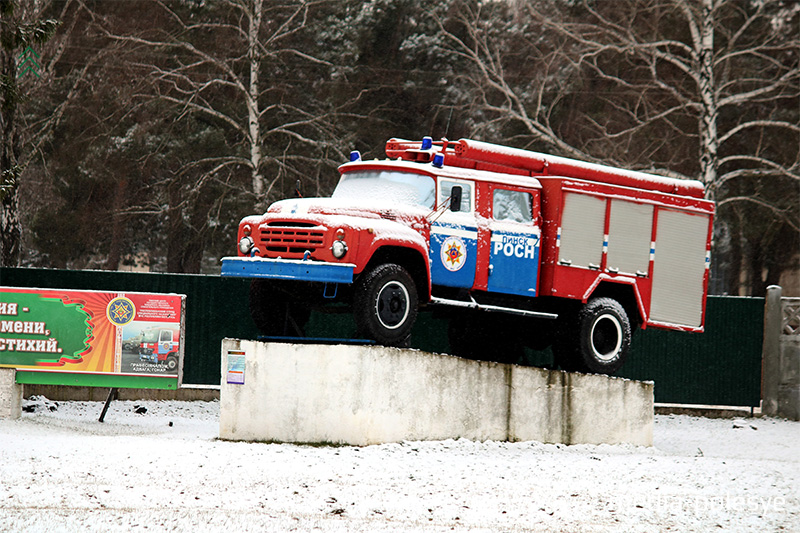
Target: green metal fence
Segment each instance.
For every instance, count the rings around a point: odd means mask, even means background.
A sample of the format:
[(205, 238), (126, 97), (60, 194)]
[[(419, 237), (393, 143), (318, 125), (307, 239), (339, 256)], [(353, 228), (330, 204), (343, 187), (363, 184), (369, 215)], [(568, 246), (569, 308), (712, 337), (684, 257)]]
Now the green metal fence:
[[(650, 329), (635, 333), (629, 358), (619, 375), (627, 378), (654, 381), (656, 403), (759, 406), (761, 392), (761, 356), (764, 298), (735, 298), (710, 296), (707, 303), (706, 333), (698, 334)], [(223, 337), (256, 338), (258, 333), (250, 318), (247, 305), (249, 281), (240, 279), (199, 275), (55, 270), (16, 268), (0, 268), (0, 285), (13, 286), (131, 292), (176, 293), (187, 295), (184, 376), (184, 384), (220, 384), (220, 344)], [(430, 313), (420, 313), (412, 338), (412, 347), (426, 351), (445, 353), (449, 350), (446, 322)], [(306, 330), (309, 336), (343, 338), (355, 336), (355, 325), (350, 315), (313, 314)], [(527, 351), (520, 363), (546, 367), (552, 366), (552, 356), (549, 351), (539, 352)]]
[(745, 406), (758, 407), (761, 397), (762, 345), (763, 340), (764, 298), (753, 298), (710, 296), (707, 300), (706, 326), (703, 334), (650, 329), (638, 332), (634, 337), (630, 357), (618, 375), (624, 377), (655, 381), (655, 397), (657, 402), (671, 403)]

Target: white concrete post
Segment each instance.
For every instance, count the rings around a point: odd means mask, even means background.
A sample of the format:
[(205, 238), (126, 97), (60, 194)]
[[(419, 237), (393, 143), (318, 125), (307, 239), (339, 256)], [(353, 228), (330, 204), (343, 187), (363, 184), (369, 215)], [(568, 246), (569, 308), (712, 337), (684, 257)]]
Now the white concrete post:
[(778, 416), (792, 420), (800, 420), (800, 334), (788, 334), (783, 330), (780, 339), (781, 364), (780, 373), (780, 382), (778, 386)]
[(782, 290), (780, 286), (773, 285), (768, 287), (765, 302), (764, 324), (762, 356), (762, 413), (769, 416), (776, 416), (778, 411), (778, 392), (781, 376), (781, 355), (780, 340), (782, 325), (782, 309), (781, 304)]
[(21, 417), (22, 391), (22, 386), (16, 383), (15, 376), (16, 370), (12, 368), (0, 368), (0, 419), (6, 418), (15, 419)]

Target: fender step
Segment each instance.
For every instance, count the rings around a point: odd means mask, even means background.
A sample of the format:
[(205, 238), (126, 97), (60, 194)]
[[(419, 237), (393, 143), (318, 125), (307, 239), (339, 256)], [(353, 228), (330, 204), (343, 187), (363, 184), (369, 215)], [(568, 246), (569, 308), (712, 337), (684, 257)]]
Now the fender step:
[(499, 306), (480, 304), (470, 297), (471, 301), (466, 301), (432, 297), (429, 304), (472, 309), (490, 312), (497, 312), (517, 315), (522, 316), (549, 319), (557, 319), (558, 315), (553, 313), (539, 312)]

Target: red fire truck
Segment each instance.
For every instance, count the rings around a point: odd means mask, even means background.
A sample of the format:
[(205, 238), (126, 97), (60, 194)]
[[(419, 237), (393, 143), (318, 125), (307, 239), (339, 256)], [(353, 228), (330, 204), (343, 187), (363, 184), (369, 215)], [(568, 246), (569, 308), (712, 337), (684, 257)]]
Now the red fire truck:
[(356, 152), (340, 168), (341, 178), (331, 198), (294, 198), (273, 203), (265, 214), (243, 218), (238, 231), (238, 256), (222, 259), (222, 275), (253, 278), (250, 299), (251, 316), (264, 333), (274, 335), (301, 335), (312, 308), (353, 312), (359, 333), (384, 345), (406, 346), (420, 306), (431, 307), (449, 320), (450, 345), (457, 355), (503, 361), (518, 346), (551, 347), (558, 363), (563, 369), (611, 374), (624, 363), (634, 329), (652, 327), (698, 332), (703, 331), (714, 204), (706, 200), (701, 182), (668, 178), (470, 140), (435, 142), (428, 136), (421, 141), (388, 140), (385, 160), (366, 161)]
[(141, 341), (139, 347), (139, 357), (140, 361), (165, 365), (167, 371), (172, 372), (177, 371), (179, 362), (180, 338), (180, 330), (177, 328), (159, 327), (151, 327), (141, 331)]

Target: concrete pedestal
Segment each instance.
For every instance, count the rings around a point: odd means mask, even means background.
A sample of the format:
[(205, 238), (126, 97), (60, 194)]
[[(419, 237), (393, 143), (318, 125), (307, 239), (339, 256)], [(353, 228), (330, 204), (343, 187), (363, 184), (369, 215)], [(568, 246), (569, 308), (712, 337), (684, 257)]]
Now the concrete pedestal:
[(220, 438), (231, 440), (363, 445), (410, 440), (436, 440), (451, 439), (529, 441), (574, 444), (627, 443), (652, 446), (653, 418), (653, 384), (597, 375), (587, 375), (468, 360), (450, 356), (376, 346), (294, 345), (227, 339), (222, 344), (222, 375), (220, 397)]
[(12, 368), (0, 368), (0, 418), (6, 418), (15, 419), (21, 417), (22, 391), (22, 386), (16, 383), (15, 376), (16, 370)]

